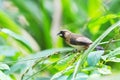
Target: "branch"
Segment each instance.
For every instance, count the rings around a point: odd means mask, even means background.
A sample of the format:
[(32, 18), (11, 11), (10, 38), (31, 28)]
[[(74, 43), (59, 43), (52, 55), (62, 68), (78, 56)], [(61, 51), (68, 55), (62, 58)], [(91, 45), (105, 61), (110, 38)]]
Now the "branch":
[[(110, 42), (108, 41), (103, 42), (99, 43), (99, 45), (106, 44)], [(120, 39), (116, 39), (118, 40), (112, 40), (111, 43), (119, 42), (120, 40)]]

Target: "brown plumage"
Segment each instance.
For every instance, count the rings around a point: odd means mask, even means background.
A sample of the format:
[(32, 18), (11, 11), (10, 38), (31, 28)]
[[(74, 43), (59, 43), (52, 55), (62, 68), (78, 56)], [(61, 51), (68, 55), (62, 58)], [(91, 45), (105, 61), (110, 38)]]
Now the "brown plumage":
[[(75, 34), (67, 30), (63, 30), (59, 32), (58, 35), (63, 38), (66, 42), (66, 43), (75, 48), (78, 50), (83, 50), (87, 49), (90, 45), (91, 43), (92, 45), (92, 41), (86, 37), (78, 34)], [(101, 49), (101, 48), (100, 47), (100, 49)]]
[(58, 35), (63, 38), (66, 42), (66, 43), (75, 48), (78, 50), (82, 50), (87, 49), (92, 42), (91, 40), (84, 36), (72, 33), (70, 31), (66, 30), (63, 30), (59, 32)]

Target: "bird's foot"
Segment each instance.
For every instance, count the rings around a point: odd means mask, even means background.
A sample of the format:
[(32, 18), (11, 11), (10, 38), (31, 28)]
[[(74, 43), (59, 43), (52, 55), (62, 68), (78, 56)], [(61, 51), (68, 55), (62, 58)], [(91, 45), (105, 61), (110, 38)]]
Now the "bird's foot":
[(79, 51), (76, 49), (75, 49), (71, 52), (76, 53)]
[(74, 48), (73, 53), (80, 53), (84, 51), (76, 49), (75, 49)]

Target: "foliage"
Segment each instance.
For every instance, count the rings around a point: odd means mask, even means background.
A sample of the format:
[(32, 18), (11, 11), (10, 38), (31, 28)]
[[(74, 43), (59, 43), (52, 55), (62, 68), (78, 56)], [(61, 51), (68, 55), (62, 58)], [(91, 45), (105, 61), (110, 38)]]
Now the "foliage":
[[(120, 11), (119, 6), (120, 0), (0, 0), (0, 80), (91, 80), (95, 79), (104, 80), (104, 76), (111, 74), (119, 73), (120, 51)], [(95, 42), (84, 52), (74, 52), (73, 48), (69, 48), (67, 44), (56, 36), (57, 32), (61, 29), (68, 29), (73, 32), (82, 34), (88, 37)], [(104, 50), (96, 51), (93, 49), (98, 45), (103, 46)]]

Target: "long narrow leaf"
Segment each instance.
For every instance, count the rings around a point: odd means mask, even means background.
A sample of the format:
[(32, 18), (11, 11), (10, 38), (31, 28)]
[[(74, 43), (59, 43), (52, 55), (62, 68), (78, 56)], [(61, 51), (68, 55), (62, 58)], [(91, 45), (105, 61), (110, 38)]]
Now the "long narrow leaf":
[(2, 29), (1, 31), (6, 34), (10, 36), (14, 39), (19, 42), (23, 45), (31, 52), (33, 51), (31, 47), (31, 46), (27, 40), (26, 40), (21, 36), (13, 32), (8, 29)]
[(82, 58), (78, 60), (78, 62), (77, 63), (74, 71), (72, 80), (75, 80), (75, 78), (79, 69), (81, 69), (81, 68), (85, 61), (89, 53), (102, 41), (112, 30), (120, 25), (120, 21), (117, 22), (108, 28), (98, 39), (94, 41), (94, 42), (83, 54)]
[(0, 26), (7, 28), (17, 33), (21, 33), (20, 30), (21, 30), (20, 27), (18, 27), (16, 23), (6, 14), (1, 10), (0, 11)]

